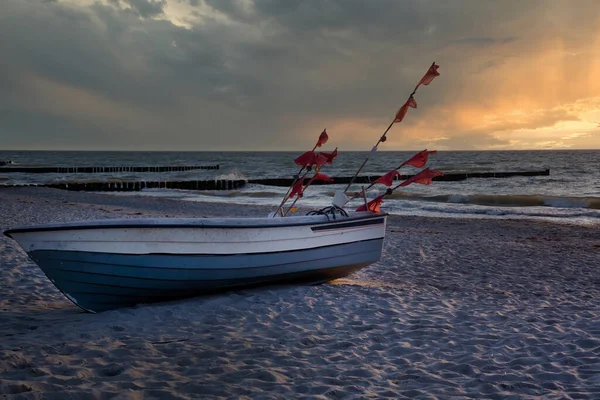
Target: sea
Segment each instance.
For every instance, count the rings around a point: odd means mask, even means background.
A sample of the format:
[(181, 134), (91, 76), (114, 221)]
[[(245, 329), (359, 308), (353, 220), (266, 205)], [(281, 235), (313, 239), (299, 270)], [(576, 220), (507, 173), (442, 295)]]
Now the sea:
[[(427, 167), (447, 173), (550, 171), (549, 176), (519, 176), (507, 178), (469, 178), (463, 181), (433, 182), (429, 185), (413, 184), (400, 188), (385, 199), (381, 210), (396, 215), (413, 215), (452, 218), (470, 218), (543, 220), (569, 224), (600, 225), (600, 150), (538, 150), (532, 151), (441, 151), (430, 156)], [(300, 170), (294, 161), (303, 151), (275, 152), (201, 152), (57, 151), (0, 151), (0, 161), (10, 161), (9, 166), (34, 167), (99, 167), (219, 165), (219, 170), (205, 170), (150, 172), (53, 173), (36, 174), (3, 172), (0, 166), (0, 186), (37, 185), (70, 182), (129, 181), (240, 180), (272, 178), (291, 178)], [(156, 196), (184, 201), (221, 202), (278, 207), (288, 188), (248, 183), (239, 189), (231, 190), (199, 191), (160, 189), (147, 189), (137, 192), (104, 192), (116, 196)], [(396, 168), (417, 151), (341, 152), (333, 163), (324, 167), (321, 172), (332, 178), (354, 176), (360, 166), (367, 161), (359, 175), (382, 175)], [(296, 205), (315, 209), (329, 206), (336, 190), (345, 189), (345, 184), (335, 184), (310, 186)], [(387, 188), (376, 184), (368, 193), (368, 198), (374, 198)], [(406, 175), (415, 174), (420, 170), (406, 165), (399, 171)], [(348, 210), (358, 207), (363, 199), (359, 197), (347, 205)], [(359, 192), (362, 186), (354, 184), (349, 192)]]

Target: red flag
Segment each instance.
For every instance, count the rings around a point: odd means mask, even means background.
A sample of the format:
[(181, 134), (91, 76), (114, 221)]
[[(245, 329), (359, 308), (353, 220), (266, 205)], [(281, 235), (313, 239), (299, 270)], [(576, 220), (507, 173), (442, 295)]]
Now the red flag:
[(405, 116), (407, 112), (409, 107), (416, 108), (417, 108), (417, 104), (414, 98), (411, 96), (406, 102), (403, 106), (402, 105), (396, 114), (394, 122), (395, 123), (401, 122)]
[(381, 195), (367, 203), (367, 207), (366, 208), (364, 204), (356, 209), (355, 211), (359, 212), (360, 211), (366, 211), (367, 209), (375, 213), (380, 213), (380, 207), (383, 201), (383, 196), (385, 195)]
[(435, 150), (431, 151), (425, 150), (423, 150), (401, 164), (400, 167), (404, 166), (405, 165), (410, 165), (415, 167), (420, 168), (424, 167), (427, 162), (429, 153), (430, 154), (435, 154), (438, 152)]
[(333, 178), (329, 178), (327, 175), (319, 173), (318, 173), (311, 179), (314, 180), (321, 180), (327, 182), (334, 182), (334, 180)]
[(334, 151), (330, 153), (321, 152), (323, 153), (320, 153), (326, 157), (327, 157), (327, 162), (328, 164), (332, 164), (333, 160), (338, 155), (337, 146)]
[(295, 159), (294, 162), (298, 165), (304, 167), (315, 165), (319, 167), (323, 166), (328, 160), (328, 156), (320, 153), (315, 153), (312, 151), (308, 151), (303, 154)]
[(294, 185), (290, 193), (289, 198), (293, 198), (296, 194), (299, 198), (303, 196), (303, 187), (304, 177), (301, 177)]
[(373, 181), (373, 185), (379, 183), (383, 184), (388, 187), (391, 186), (395, 177), (398, 176), (399, 178), (402, 177), (400, 173), (396, 170), (392, 170), (379, 178), (374, 182)]
[(308, 165), (310, 165), (314, 164), (315, 154), (313, 151), (308, 151), (303, 154), (294, 160), (295, 163), (300, 166), (305, 167)]
[(399, 185), (403, 187), (408, 185), (412, 183), (417, 183), (422, 184), (429, 185), (434, 177), (444, 175), (444, 173), (440, 171), (434, 170), (428, 168), (415, 175), (405, 181)]
[(313, 165), (314, 164), (318, 165), (317, 166), (317, 167), (321, 167), (327, 163), (328, 159), (329, 158), (325, 155), (321, 153), (320, 153), (315, 154)]
[(417, 86), (421, 85), (421, 84), (425, 85), (429, 85), (433, 80), (436, 77), (440, 75), (440, 73), (436, 71), (439, 67), (439, 66), (435, 64), (433, 64), (422, 78)]
[(316, 147), (320, 147), (328, 141), (328, 134), (326, 133), (326, 129), (324, 129), (324, 131), (320, 134)]

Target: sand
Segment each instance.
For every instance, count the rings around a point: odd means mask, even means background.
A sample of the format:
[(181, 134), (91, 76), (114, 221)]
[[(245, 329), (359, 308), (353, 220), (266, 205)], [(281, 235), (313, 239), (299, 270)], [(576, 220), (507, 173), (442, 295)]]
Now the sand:
[[(414, 217), (390, 217), (382, 261), (340, 281), (316, 286), (284, 286), (253, 289), (92, 314), (85, 313), (65, 299), (11, 238), (0, 237), (0, 398), (47, 399), (368, 399), (386, 398), (401, 399), (600, 399), (600, 234), (597, 228), (529, 221), (449, 219)], [(98, 218), (164, 216), (267, 215), (267, 208), (180, 202), (163, 199), (70, 192), (39, 188), (0, 188), (0, 229), (39, 223)]]

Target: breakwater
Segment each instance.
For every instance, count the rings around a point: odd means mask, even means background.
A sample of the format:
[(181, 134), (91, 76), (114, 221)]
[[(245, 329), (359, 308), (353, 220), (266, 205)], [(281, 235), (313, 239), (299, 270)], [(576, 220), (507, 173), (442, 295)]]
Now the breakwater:
[[(32, 185), (75, 191), (137, 191), (145, 189), (161, 189), (204, 190), (231, 190), (240, 188), (249, 183), (269, 186), (288, 187), (294, 183), (294, 178), (274, 178), (276, 179), (225, 180), (199, 180), (177, 181), (117, 181), (113, 180), (104, 182), (94, 181), (79, 181), (45, 184), (38, 184)], [(500, 172), (447, 174), (433, 178), (434, 181), (459, 181), (472, 178), (506, 178), (518, 176), (547, 176), (551, 173), (549, 169), (540, 171)], [(349, 184), (353, 177), (333, 177), (334, 182), (330, 183), (315, 180), (312, 184), (318, 185), (327, 184)], [(356, 177), (353, 183), (360, 184), (370, 183), (381, 177), (378, 175)], [(3, 185), (7, 186), (33, 186), (31, 185)], [(401, 180), (408, 179), (410, 176), (403, 176)]]
[(78, 182), (38, 185), (39, 186), (49, 187), (59, 189), (77, 191), (137, 191), (145, 189), (171, 189), (194, 190), (230, 190), (242, 187), (246, 184), (246, 180), (205, 180), (199, 181), (129, 181), (93, 182)]
[[(472, 178), (506, 178), (518, 176), (546, 176), (550, 175), (550, 170), (546, 169), (547, 170), (533, 171), (501, 172), (469, 173), (452, 173), (441, 176), (434, 177), (432, 181), (460, 181)], [(294, 178), (277, 178), (273, 179), (254, 179), (248, 180), (248, 183), (259, 184), (271, 186), (280, 186), (287, 187), (294, 183)], [(313, 184), (319, 185), (326, 184), (347, 184), (352, 181), (353, 177), (333, 177), (334, 182), (330, 183), (322, 181), (313, 181)], [(359, 176), (355, 178), (354, 183), (360, 184), (373, 182), (381, 176), (379, 175), (374, 175), (370, 176)], [(412, 177), (412, 175), (403, 175), (402, 180)]]
[(174, 172), (196, 170), (217, 170), (221, 167), (218, 165), (197, 165), (193, 166), (97, 166), (75, 167), (12, 167), (0, 166), (0, 173), (30, 173), (34, 174), (41, 173), (85, 173), (89, 174), (96, 173), (133, 172)]

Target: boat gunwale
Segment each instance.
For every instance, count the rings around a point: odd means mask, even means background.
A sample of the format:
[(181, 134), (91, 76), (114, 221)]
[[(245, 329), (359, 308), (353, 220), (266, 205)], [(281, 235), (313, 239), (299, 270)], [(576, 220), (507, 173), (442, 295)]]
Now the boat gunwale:
[[(302, 226), (318, 226), (330, 224), (334, 225), (350, 222), (381, 218), (383, 224), (388, 213), (369, 214), (348, 217), (342, 216), (338, 219), (330, 219), (315, 221), (306, 220), (312, 216), (301, 216), (301, 221), (288, 221), (295, 217), (281, 218), (237, 218), (233, 217), (227, 218), (220, 217), (210, 218), (143, 218), (119, 219), (93, 220), (44, 225), (18, 227), (7, 230), (3, 232), (5, 236), (14, 239), (11, 235), (21, 233), (43, 232), (73, 230), (121, 229), (170, 229), (174, 228), (181, 229), (253, 229), (280, 228)], [(221, 221), (254, 222), (262, 220), (271, 220), (277, 222), (257, 224), (226, 224)], [(160, 223), (166, 221), (182, 221), (178, 222)], [(210, 224), (211, 219), (218, 223)], [(327, 214), (314, 216), (324, 216), (329, 217)], [(199, 223), (200, 221), (209, 223)]]

